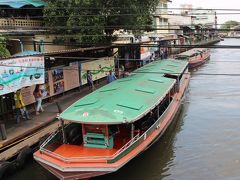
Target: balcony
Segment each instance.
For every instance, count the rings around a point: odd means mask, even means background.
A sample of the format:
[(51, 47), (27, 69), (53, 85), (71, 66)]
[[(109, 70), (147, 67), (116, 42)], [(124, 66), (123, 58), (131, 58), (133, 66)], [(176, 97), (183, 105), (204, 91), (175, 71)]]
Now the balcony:
[(39, 20), (20, 19), (10, 18), (0, 18), (0, 28), (1, 30), (6, 29), (6, 30), (11, 29), (36, 29), (42, 26), (43, 25), (43, 21)]

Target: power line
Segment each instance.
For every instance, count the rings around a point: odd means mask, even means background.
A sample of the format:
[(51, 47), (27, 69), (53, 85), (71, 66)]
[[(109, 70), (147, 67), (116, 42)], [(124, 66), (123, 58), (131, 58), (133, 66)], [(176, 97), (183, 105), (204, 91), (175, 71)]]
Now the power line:
[[(107, 27), (112, 28), (121, 26), (122, 27), (142, 27), (149, 26), (149, 24), (143, 24), (139, 25), (135, 24), (131, 24), (127, 25), (100, 25), (96, 27)], [(187, 26), (191, 27), (195, 26), (199, 26), (199, 24), (163, 24), (161, 25), (153, 25), (151, 26), (158, 27), (163, 27), (168, 26), (166, 27), (173, 26), (184, 26), (182, 27)], [(97, 26), (89, 25), (86, 25), (82, 26), (76, 26), (79, 27), (95, 27)], [(213, 25), (226, 25), (224, 24), (216, 24), (212, 22)], [(40, 27), (48, 27), (48, 26), (39, 26)], [(21, 19), (19, 20), (23, 20), (25, 19)], [(7, 26), (7, 25), (5, 26), (6, 28)], [(35, 26), (35, 27), (39, 27), (37, 26)], [(4, 26), (0, 26), (3, 27), (4, 27)], [(50, 27), (51, 27), (50, 25), (49, 28)]]
[[(158, 41), (151, 41), (147, 42), (140, 42), (123, 44), (121, 43), (116, 43), (106, 44), (104, 45), (111, 46), (111, 48), (126, 47), (158, 47), (177, 48), (217, 48), (215, 49), (219, 48), (230, 49), (228, 48), (235, 49), (239, 49), (240, 47), (240, 45), (206, 45), (202, 44), (188, 45), (178, 45), (170, 44), (172, 45), (166, 44), (152, 44), (155, 42), (160, 42)], [(92, 46), (96, 47), (105, 44), (99, 43), (62, 43), (54, 44), (53, 42), (49, 43), (40, 43), (40, 42), (36, 44), (38, 45), (63, 46)], [(27, 45), (33, 45), (33, 41), (21, 41)], [(0, 44), (8, 44), (5, 42), (0, 42)], [(169, 41), (169, 39), (165, 39), (161, 41)], [(170, 39), (172, 41), (175, 39)], [(59, 51), (60, 53), (62, 52), (60, 51)], [(79, 48), (74, 48), (77, 49)], [(206, 41), (205, 43), (207, 43)]]
[[(161, 7), (155, 7), (155, 9), (164, 10), (176, 10), (197, 11), (206, 10), (213, 11), (211, 10), (226, 11), (240, 11), (240, 9), (238, 8), (194, 8), (188, 9), (190, 8), (176, 7), (165, 7), (167, 8)], [(91, 6), (93, 7), (63, 7), (65, 8), (58, 7), (54, 7), (54, 9), (59, 10), (64, 10), (68, 9), (73, 10), (71, 9), (78, 10), (100, 10), (104, 9), (117, 10), (132, 10), (132, 8), (127, 7), (129, 6), (115, 7), (114, 6), (108, 7), (97, 7)], [(19, 10), (35, 10), (39, 9), (41, 10), (45, 9), (50, 10), (52, 9), (47, 7), (47, 6), (45, 7), (29, 7), (15, 8), (5, 7), (1, 7), (1, 9), (6, 10), (14, 10), (12, 9)], [(147, 8), (144, 6), (136, 6), (136, 8)]]
[[(107, 14), (109, 15), (101, 14), (86, 14), (72, 15), (66, 16), (68, 15), (55, 15), (43, 16), (45, 15), (39, 16), (28, 16), (28, 18), (33, 19), (53, 18), (64, 18), (85, 17), (104, 17), (104, 18), (108, 17), (125, 16), (150, 16), (148, 15), (157, 16), (167, 15), (170, 16), (183, 16), (183, 14), (169, 13), (155, 13), (151, 14), (137, 13), (119, 13), (117, 14)], [(211, 15), (215, 16), (216, 15), (239, 15), (240, 13), (209, 13), (201, 14), (197, 13), (193, 13), (188, 15), (189, 17), (197, 15), (202, 16)], [(21, 17), (17, 17), (20, 18), (27, 18), (23, 16)], [(15, 19), (11, 17), (10, 19)]]
[[(153, 25), (149, 24), (151, 25), (137, 26), (118, 25), (114, 26), (98, 26), (100, 25), (92, 26), (54, 26), (43, 26), (27, 27), (23, 26), (17, 27), (15, 28), (21, 28), (21, 30), (29, 29), (33, 30), (38, 29), (47, 29), (54, 30), (52, 29), (61, 30), (63, 29), (70, 30), (68, 29), (75, 30), (90, 29), (103, 28), (107, 30), (112, 30), (126, 28), (130, 29), (143, 30), (147, 29), (154, 30), (183, 30), (183, 28), (163, 28), (160, 26), (158, 26), (162, 28), (158, 28)], [(217, 31), (234, 31), (234, 29), (221, 29), (204, 27), (203, 29), (209, 29)], [(1, 29), (5, 30), (8, 29), (14, 29), (14, 27), (10, 26), (1, 26)], [(193, 30), (199, 30), (196, 28), (190, 28)], [(187, 25), (182, 25), (180, 26), (184, 27)], [(240, 29), (236, 29), (235, 31), (239, 31)], [(171, 26), (178, 26), (176, 25), (168, 25)], [(198, 25), (190, 25), (193, 26), (200, 26)], [(211, 24), (214, 25), (216, 24)]]
[[(111, 14), (107, 15), (101, 14), (84, 14), (74, 15), (64, 16), (60, 15), (48, 16), (28, 16), (27, 18), (34, 20), (35, 19), (39, 19), (56, 18), (68, 18), (85, 17), (102, 17), (106, 18), (107, 17), (130, 16), (147, 16), (150, 14), (136, 13), (123, 14), (119, 13), (121, 14)], [(186, 17), (197, 16), (198, 16), (202, 17), (208, 15), (218, 16), (219, 15), (223, 16), (224, 15), (239, 15), (240, 13), (208, 13), (202, 14), (196, 13), (194, 14), (190, 14)], [(183, 14), (165, 13), (154, 13), (149, 15), (156, 16), (183, 16)], [(16, 17), (16, 19), (26, 19), (26, 16), (21, 16), (23, 17)], [(5, 19), (14, 20), (14, 17), (5, 17)]]

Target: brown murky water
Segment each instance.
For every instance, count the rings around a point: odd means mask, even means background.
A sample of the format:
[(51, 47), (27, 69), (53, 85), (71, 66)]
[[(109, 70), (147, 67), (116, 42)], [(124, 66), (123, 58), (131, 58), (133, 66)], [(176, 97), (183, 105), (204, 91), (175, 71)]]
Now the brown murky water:
[[(194, 179), (225, 179), (234, 180), (240, 179), (240, 84), (240, 76), (215, 76), (199, 75), (199, 73), (236, 73), (240, 74), (240, 50), (234, 49), (212, 49), (211, 56), (211, 60), (192, 74), (189, 89), (186, 95), (186, 100), (183, 106), (182, 111), (176, 122), (172, 125), (160, 140), (144, 153), (130, 162), (116, 173), (96, 178), (96, 180), (108, 180), (112, 179), (117, 180), (131, 180), (136, 179), (141, 180), (149, 179), (154, 180), (167, 179), (187, 180)], [(23, 170), (8, 178), (8, 180), (17, 179), (53, 180), (57, 179), (37, 164), (33, 163)], [(240, 40), (236, 39), (227, 39), (219, 44), (227, 45), (240, 45)]]

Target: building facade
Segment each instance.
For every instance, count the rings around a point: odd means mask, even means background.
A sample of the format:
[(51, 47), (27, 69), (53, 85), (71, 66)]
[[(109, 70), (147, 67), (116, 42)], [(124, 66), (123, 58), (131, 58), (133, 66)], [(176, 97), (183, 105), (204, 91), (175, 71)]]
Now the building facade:
[(169, 20), (168, 11), (168, 3), (172, 1), (168, 0), (160, 0), (155, 12), (154, 11), (153, 18), (153, 24), (156, 29), (154, 32), (158, 36), (160, 37), (168, 35), (169, 31), (169, 25), (168, 18)]

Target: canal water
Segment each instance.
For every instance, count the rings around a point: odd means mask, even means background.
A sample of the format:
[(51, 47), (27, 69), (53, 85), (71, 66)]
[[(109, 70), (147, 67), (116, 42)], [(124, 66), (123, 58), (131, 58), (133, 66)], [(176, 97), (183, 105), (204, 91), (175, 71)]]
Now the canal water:
[[(135, 179), (142, 180), (148, 179), (152, 180), (171, 179), (183, 180), (202, 179), (224, 179), (234, 180), (240, 179), (240, 84), (240, 76), (210, 75), (211, 74), (240, 74), (240, 50), (236, 49), (211, 49), (211, 59), (201, 67), (197, 71), (193, 72), (186, 98), (180, 115), (160, 140), (144, 153), (131, 161), (116, 173), (95, 178), (97, 180), (131, 180)], [(7, 178), (8, 180), (19, 179), (23, 180), (27, 179), (42, 180), (55, 180), (56, 178), (41, 167), (37, 163), (33, 163), (23, 170)], [(240, 45), (240, 40), (236, 39), (226, 39), (217, 45)]]

